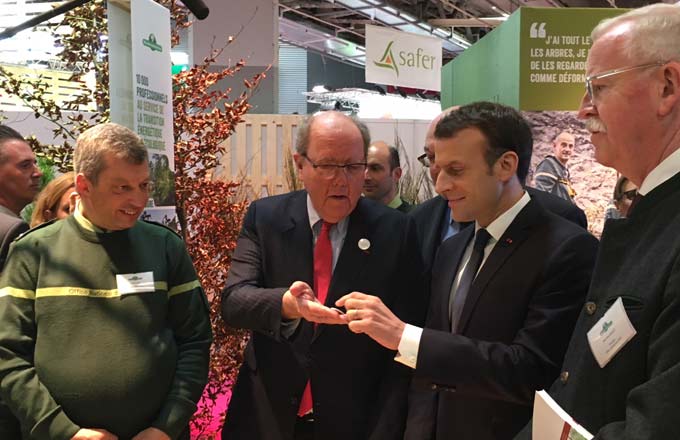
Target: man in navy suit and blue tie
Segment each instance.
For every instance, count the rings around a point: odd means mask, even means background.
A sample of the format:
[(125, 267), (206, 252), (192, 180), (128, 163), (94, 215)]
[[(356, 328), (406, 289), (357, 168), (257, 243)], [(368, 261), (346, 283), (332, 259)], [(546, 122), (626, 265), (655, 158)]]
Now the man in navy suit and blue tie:
[(425, 328), (401, 320), (377, 297), (355, 292), (341, 298), (336, 304), (347, 309), (346, 319), (352, 332), (368, 335), (386, 348), (398, 351), (395, 361), (414, 369), (414, 375), (406, 434), (407, 439), (460, 439), (493, 440), (513, 438), (531, 416), (534, 391), (545, 387), (556, 378), (577, 316), (588, 288), (597, 249), (597, 240), (582, 228), (548, 211), (530, 197), (523, 187), (532, 152), (532, 135), (528, 124), (516, 110), (500, 104), (481, 102), (463, 106), (445, 115), (437, 124), (435, 131), (435, 161), (440, 171), (436, 185), (437, 192), (447, 199), (456, 222), (475, 222), (440, 245), (432, 270), (430, 305)]

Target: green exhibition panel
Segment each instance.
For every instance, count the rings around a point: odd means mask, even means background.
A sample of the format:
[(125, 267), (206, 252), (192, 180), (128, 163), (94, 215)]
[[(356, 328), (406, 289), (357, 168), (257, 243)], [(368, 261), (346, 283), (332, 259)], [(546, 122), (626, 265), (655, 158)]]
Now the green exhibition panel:
[(498, 102), (526, 111), (556, 110), (576, 110), (583, 95), (585, 78), (585, 63), (590, 43), (590, 33), (597, 23), (603, 19), (623, 13), (627, 9), (561, 8), (520, 8), (503, 23), (442, 68), (442, 108), (483, 100)]

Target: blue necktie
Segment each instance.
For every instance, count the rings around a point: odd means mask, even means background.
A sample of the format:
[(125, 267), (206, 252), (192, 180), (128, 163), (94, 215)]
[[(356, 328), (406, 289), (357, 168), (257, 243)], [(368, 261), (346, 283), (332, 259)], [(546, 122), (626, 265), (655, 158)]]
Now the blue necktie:
[(477, 231), (471, 255), (465, 268), (453, 298), (449, 303), (449, 315), (451, 319), (451, 329), (453, 333), (457, 333), (459, 321), (471, 286), (475, 278), (483, 259), (484, 253), (484, 249), (491, 237), (487, 230), (482, 228)]

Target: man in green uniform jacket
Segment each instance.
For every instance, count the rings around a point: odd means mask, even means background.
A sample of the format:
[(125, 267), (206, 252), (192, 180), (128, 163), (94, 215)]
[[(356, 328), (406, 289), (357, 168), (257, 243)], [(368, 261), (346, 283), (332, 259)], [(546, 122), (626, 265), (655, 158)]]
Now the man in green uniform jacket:
[(87, 131), (79, 137), (75, 150), (76, 188), (81, 198), (74, 216), (33, 230), (13, 244), (0, 284), (0, 383), (3, 398), (21, 423), (24, 438), (43, 440), (188, 439), (188, 424), (207, 380), (211, 332), (206, 298), (183, 243), (177, 235), (162, 226), (138, 221), (149, 194), (150, 187), (147, 151), (139, 137), (128, 129), (116, 124), (103, 124)]

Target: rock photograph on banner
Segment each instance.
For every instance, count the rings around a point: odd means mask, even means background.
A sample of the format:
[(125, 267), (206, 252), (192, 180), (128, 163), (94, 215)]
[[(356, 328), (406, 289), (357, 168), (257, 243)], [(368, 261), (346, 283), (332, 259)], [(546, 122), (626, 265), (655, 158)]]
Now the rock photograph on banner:
[(569, 171), (571, 183), (576, 193), (574, 200), (575, 204), (585, 211), (588, 221), (588, 230), (596, 236), (600, 237), (604, 224), (606, 211), (611, 202), (614, 189), (618, 176), (616, 170), (601, 165), (595, 160), (594, 147), (590, 141), (590, 134), (585, 128), (583, 121), (579, 120), (575, 111), (552, 111), (530, 112), (524, 111), (523, 115), (530, 123), (534, 138), (533, 153), (530, 167), (526, 182), (528, 186), (535, 187), (535, 170), (539, 163), (547, 156), (553, 154), (553, 141), (563, 132), (570, 132), (574, 137), (574, 147), (573, 152), (566, 165)]

